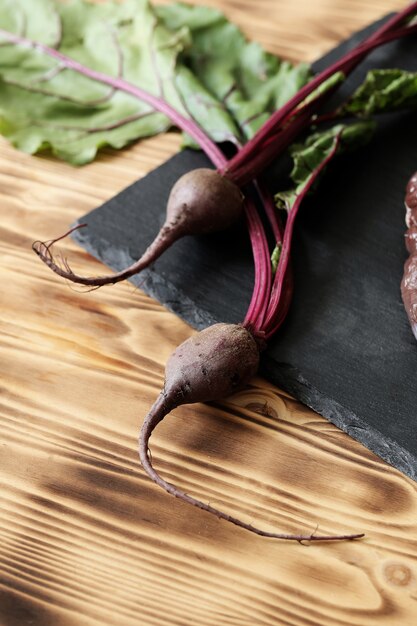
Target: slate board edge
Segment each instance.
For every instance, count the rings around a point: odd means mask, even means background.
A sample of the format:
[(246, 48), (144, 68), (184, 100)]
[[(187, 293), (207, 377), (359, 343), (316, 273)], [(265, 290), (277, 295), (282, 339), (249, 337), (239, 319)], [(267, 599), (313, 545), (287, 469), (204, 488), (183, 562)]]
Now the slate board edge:
[(324, 394), (320, 392), (305, 379), (297, 369), (290, 365), (283, 363), (278, 364), (266, 356), (261, 363), (260, 373), (267, 379), (325, 418), (341, 430), (373, 452), (382, 459), (412, 479), (417, 481), (417, 458), (393, 440), (367, 424), (354, 413), (332, 399), (327, 398)]
[[(378, 456), (412, 479), (417, 481), (417, 459), (410, 453), (394, 441), (368, 425), (350, 410), (324, 395), (312, 386), (301, 374), (297, 369), (290, 365), (283, 363), (277, 364), (265, 354), (261, 361), (260, 373), (271, 382), (294, 397), (303, 404), (315, 411), (357, 441), (364, 445)], [(151, 269), (147, 269), (142, 272), (140, 276), (133, 277), (129, 280), (151, 297), (163, 303), (163, 306), (181, 318), (198, 331), (218, 321), (212, 318), (179, 290)], [(83, 238), (82, 231), (75, 231), (72, 235), (73, 239), (92, 255), (99, 258), (98, 250), (87, 240)], [(106, 264), (114, 271), (119, 271), (125, 267), (117, 263), (106, 260)], [(171, 294), (168, 300), (166, 293)]]

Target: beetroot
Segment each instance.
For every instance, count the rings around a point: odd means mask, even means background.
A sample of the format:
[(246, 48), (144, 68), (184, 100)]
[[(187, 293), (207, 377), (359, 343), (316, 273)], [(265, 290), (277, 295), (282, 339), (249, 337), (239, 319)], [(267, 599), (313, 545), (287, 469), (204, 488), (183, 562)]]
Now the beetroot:
[(406, 224), (408, 228), (405, 237), (405, 243), (409, 256), (405, 263), (403, 277), (401, 283), (401, 293), (405, 309), (414, 335), (417, 340), (417, 172), (410, 179), (406, 188), (405, 204), (406, 210)]
[(143, 468), (154, 482), (172, 495), (203, 510), (252, 532), (267, 537), (299, 541), (308, 540), (339, 540), (360, 538), (364, 534), (340, 535), (290, 535), (265, 531), (244, 522), (190, 496), (162, 478), (154, 469), (148, 445), (151, 434), (159, 422), (176, 407), (183, 404), (219, 400), (243, 387), (257, 372), (259, 364), (259, 355), (263, 345), (262, 338), (254, 336), (248, 329), (241, 325), (220, 323), (209, 327), (188, 339), (175, 349), (166, 366), (164, 388), (145, 419), (139, 435), (139, 455)]
[[(51, 248), (62, 236), (48, 243), (40, 242), (35, 242), (32, 247), (41, 259), (57, 274), (73, 282), (88, 286), (97, 287), (122, 281), (136, 274), (147, 267), (178, 239), (187, 235), (200, 235), (226, 229), (238, 219), (242, 212), (244, 196), (238, 187), (232, 182), (215, 170), (204, 168), (200, 168), (189, 172), (179, 178), (173, 187), (169, 196), (167, 206), (166, 219), (157, 236), (139, 260), (124, 270), (108, 276), (86, 277), (76, 275), (70, 268), (66, 262), (63, 268), (57, 264), (51, 253)], [(76, 228), (84, 227), (84, 223)]]

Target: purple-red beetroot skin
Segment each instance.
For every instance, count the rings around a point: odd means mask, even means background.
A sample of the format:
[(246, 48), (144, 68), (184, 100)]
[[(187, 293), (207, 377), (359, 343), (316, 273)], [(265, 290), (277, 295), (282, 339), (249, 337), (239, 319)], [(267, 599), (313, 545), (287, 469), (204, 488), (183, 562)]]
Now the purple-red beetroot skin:
[(410, 255), (406, 261), (404, 267), (404, 272), (401, 284), (401, 292), (404, 306), (408, 316), (412, 331), (417, 340), (417, 252)]
[(405, 242), (407, 250), (410, 256), (405, 263), (403, 277), (401, 283), (401, 293), (405, 309), (414, 335), (417, 340), (417, 172), (410, 179), (407, 185), (405, 198), (406, 216), (406, 224), (408, 228), (405, 237)]
[(415, 173), (410, 179), (407, 185), (406, 190), (405, 202), (406, 210), (406, 223), (408, 228), (412, 227), (413, 225), (417, 225), (417, 173)]
[(172, 407), (185, 403), (204, 402), (222, 399), (247, 384), (256, 373), (259, 366), (259, 348), (252, 334), (241, 325), (234, 324), (218, 323), (189, 338), (174, 350), (166, 365), (165, 380), (163, 395), (166, 403)]
[(177, 228), (181, 232), (181, 236), (188, 235), (206, 234), (227, 229), (238, 219), (242, 212), (244, 196), (238, 186), (215, 170), (207, 168), (199, 168), (182, 175), (172, 188), (168, 199), (166, 225)]

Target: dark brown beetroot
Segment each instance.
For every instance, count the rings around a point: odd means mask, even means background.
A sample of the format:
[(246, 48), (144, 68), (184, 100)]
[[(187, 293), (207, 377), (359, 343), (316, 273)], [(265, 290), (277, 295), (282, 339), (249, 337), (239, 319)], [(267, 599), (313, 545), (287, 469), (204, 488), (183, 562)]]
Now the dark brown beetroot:
[(406, 190), (405, 202), (406, 210), (406, 224), (408, 228), (413, 226), (417, 226), (417, 173), (414, 173), (410, 179), (407, 185)]
[(412, 226), (406, 231), (405, 240), (406, 249), (410, 255), (417, 255), (417, 226)]
[(246, 385), (258, 370), (260, 343), (247, 328), (241, 325), (224, 323), (214, 325), (193, 336), (178, 346), (168, 360), (166, 367), (164, 388), (145, 419), (139, 435), (139, 455), (143, 468), (155, 483), (174, 496), (190, 504), (259, 535), (267, 537), (300, 541), (307, 540), (339, 540), (361, 538), (363, 534), (321, 536), (313, 534), (309, 535), (295, 535), (279, 534), (261, 530), (190, 496), (162, 478), (153, 467), (148, 445), (151, 434), (159, 422), (176, 407), (183, 404), (219, 400)]
[(404, 267), (404, 272), (401, 284), (401, 292), (404, 305), (415, 338), (417, 339), (417, 253), (415, 253), (406, 260)]
[(408, 194), (406, 204), (406, 223), (408, 227), (415, 226), (417, 225), (417, 193), (415, 192), (412, 194)]
[(405, 309), (415, 338), (417, 339), (417, 173), (414, 173), (410, 179), (406, 187), (405, 203), (406, 213), (406, 224), (408, 228), (405, 235), (405, 242), (407, 250), (410, 256), (405, 263), (403, 277), (401, 283), (401, 293)]
[[(179, 178), (171, 190), (167, 205), (166, 220), (155, 239), (147, 249), (139, 260), (124, 270), (114, 274), (105, 276), (87, 277), (76, 275), (65, 261), (64, 268), (57, 264), (51, 252), (52, 245), (64, 237), (55, 238), (50, 242), (35, 242), (32, 247), (36, 253), (55, 273), (73, 282), (93, 287), (98, 287), (108, 284), (113, 284), (129, 278), (147, 267), (178, 239), (187, 235), (199, 235), (224, 230), (230, 226), (238, 219), (242, 212), (244, 197), (238, 186), (216, 171), (208, 168), (200, 168), (189, 172)], [(87, 225), (83, 224), (75, 228), (80, 228)], [(74, 231), (71, 229), (65, 236)]]

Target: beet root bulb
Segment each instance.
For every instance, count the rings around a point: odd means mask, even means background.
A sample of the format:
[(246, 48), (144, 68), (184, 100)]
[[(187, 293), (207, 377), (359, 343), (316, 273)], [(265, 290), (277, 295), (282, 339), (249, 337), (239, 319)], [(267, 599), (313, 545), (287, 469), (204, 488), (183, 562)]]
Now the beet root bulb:
[(241, 216), (244, 197), (239, 187), (230, 180), (215, 170), (207, 168), (200, 168), (191, 171), (181, 176), (171, 189), (167, 205), (167, 223), (172, 228), (178, 228), (185, 235), (207, 234), (227, 229)]
[(259, 365), (259, 347), (252, 334), (241, 325), (220, 323), (212, 326), (191, 337), (176, 348), (168, 360), (166, 365), (164, 393), (166, 403), (171, 405), (171, 409), (181, 404), (218, 400), (227, 396), (246, 385), (257, 372)]
[(214, 325), (193, 336), (178, 346), (168, 360), (166, 367), (164, 388), (145, 419), (139, 435), (139, 457), (145, 471), (154, 482), (170, 494), (194, 506), (261, 536), (298, 541), (319, 541), (355, 539), (363, 536), (363, 534), (342, 535), (291, 535), (266, 531), (259, 529), (192, 497), (162, 478), (153, 467), (149, 447), (150, 436), (159, 422), (176, 407), (183, 404), (219, 400), (244, 387), (256, 373), (259, 367), (260, 343), (247, 328), (241, 325), (224, 323)]
[(122, 281), (140, 272), (156, 260), (178, 239), (185, 236), (206, 234), (227, 229), (239, 218), (242, 212), (244, 197), (238, 186), (215, 170), (207, 168), (200, 168), (186, 173), (177, 180), (170, 193), (167, 204), (166, 219), (156, 237), (138, 261), (121, 271), (110, 275), (90, 277), (75, 274), (65, 260), (60, 266), (52, 254), (52, 246), (57, 242), (78, 228), (85, 227), (85, 224), (77, 226), (64, 235), (49, 242), (35, 242), (32, 247), (41, 260), (57, 274), (75, 283), (91, 287), (98, 287)]
[(417, 171), (410, 179), (407, 185), (405, 198), (406, 218), (407, 230), (405, 236), (405, 243), (409, 256), (405, 262), (403, 275), (401, 283), (401, 295), (414, 337), (417, 339)]

